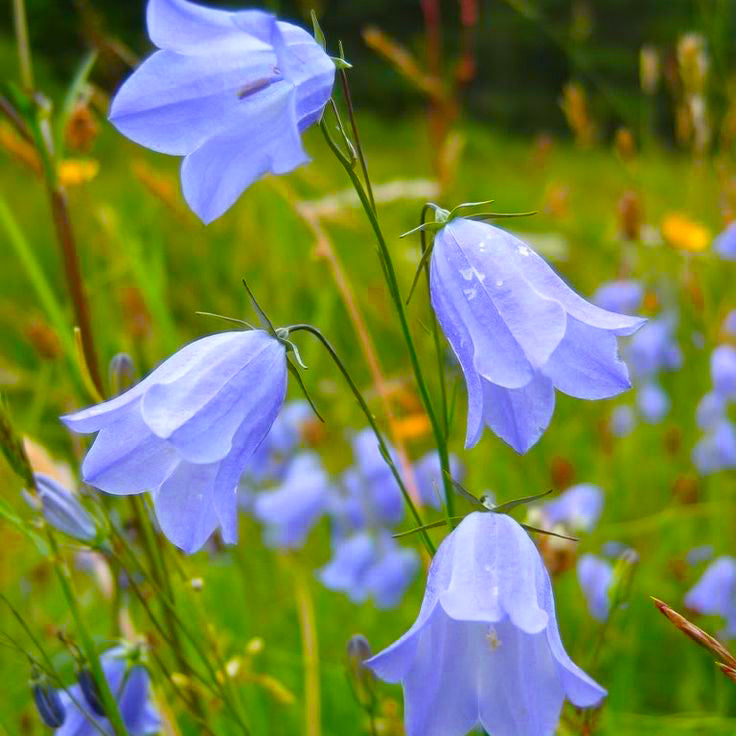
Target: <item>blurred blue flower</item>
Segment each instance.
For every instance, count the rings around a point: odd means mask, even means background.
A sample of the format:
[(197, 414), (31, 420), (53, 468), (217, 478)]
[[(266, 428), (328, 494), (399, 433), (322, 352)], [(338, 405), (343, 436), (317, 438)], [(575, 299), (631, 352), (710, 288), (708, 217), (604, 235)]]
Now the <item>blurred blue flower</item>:
[(709, 560), (713, 557), (715, 551), (713, 545), (709, 544), (705, 545), (701, 545), (688, 551), (685, 558), (687, 563), (692, 567), (696, 566), (700, 563)]
[(633, 315), (640, 309), (644, 295), (644, 288), (640, 282), (632, 280), (619, 280), (602, 284), (595, 292), (592, 299), (593, 303), (599, 307), (611, 312)]
[(319, 579), (328, 589), (344, 593), (356, 604), (371, 598), (378, 608), (391, 608), (398, 604), (419, 568), (419, 557), (414, 549), (400, 547), (385, 529), (377, 532), (362, 531), (344, 538), (338, 537), (333, 541), (333, 558), (318, 573)]
[(41, 504), (41, 512), (47, 522), (56, 529), (79, 541), (90, 542), (97, 537), (97, 528), (93, 518), (80, 503), (76, 496), (69, 491), (51, 477), (40, 473), (34, 474), (35, 485)]
[(674, 333), (676, 325), (676, 319), (671, 315), (665, 315), (656, 319), (648, 321), (630, 341), (624, 352), (625, 359), (631, 370), (632, 377), (638, 380), (653, 378), (662, 371), (676, 371), (681, 367), (683, 360), (682, 352), (676, 340)]
[[(430, 451), (417, 461), (413, 468), (418, 493), (422, 504), (436, 509), (440, 509), (444, 496), (444, 483), (440, 463), (439, 454), (435, 451)], [(456, 455), (450, 453), (449, 458), (450, 474), (454, 480), (462, 482), (464, 474), (464, 469)]]
[(725, 260), (736, 260), (736, 223), (731, 223), (714, 239), (713, 246), (713, 250)]
[(606, 560), (591, 554), (584, 554), (577, 561), (577, 576), (579, 584), (586, 600), (590, 615), (598, 621), (603, 622), (608, 618), (610, 606), (609, 591), (613, 577), (613, 566)]
[(596, 525), (602, 513), (604, 502), (604, 492), (599, 486), (588, 483), (581, 483), (567, 489), (554, 499), (539, 505), (540, 510), (546, 523), (552, 526), (560, 524), (571, 530), (590, 532)]
[(727, 633), (729, 637), (736, 637), (736, 558), (728, 556), (723, 556), (716, 559), (708, 566), (699, 580), (691, 590), (686, 594), (684, 601), (687, 607), (699, 613), (723, 616), (727, 623)]
[(720, 345), (716, 347), (711, 355), (710, 364), (711, 378), (714, 392), (721, 398), (727, 401), (731, 401), (736, 400), (736, 348), (730, 345)]
[(478, 725), (498, 736), (547, 736), (555, 731), (565, 697), (580, 708), (598, 705), (607, 693), (570, 660), (560, 640), (550, 579), (534, 543), (514, 520), (502, 514), (473, 512), (444, 539), (431, 564), (424, 599), (415, 623), (399, 640), (364, 663), (381, 679), (404, 686), (406, 736), (462, 736)]
[[(101, 655), (101, 665), (111, 691), (117, 702), (123, 722), (130, 736), (141, 736), (158, 733), (161, 728), (161, 722), (152, 704), (149, 689), (149, 677), (145, 668), (139, 665), (129, 667), (122, 648), (114, 648)], [(113, 734), (111, 725), (106, 718), (94, 715), (79, 685), (74, 685), (59, 694), (67, 714), (62, 726), (55, 731), (56, 736), (97, 736), (101, 732), (107, 734)], [(79, 704), (85, 709), (81, 710)]]
[(611, 414), (610, 423), (610, 427), (612, 434), (616, 437), (622, 438), (628, 436), (635, 429), (637, 422), (637, 418), (634, 409), (629, 405), (619, 405), (614, 408)]
[(207, 224), (223, 214), (252, 183), (267, 173), (283, 174), (310, 160), (302, 147), (300, 134), (319, 119), (330, 97), (336, 66), (307, 31), (258, 10), (222, 11), (181, 0), (149, 0), (147, 12), (148, 34), (159, 50), (145, 60), (119, 90), (110, 105), (110, 120), (121, 133), (137, 143), (158, 152), (184, 157), (181, 169), (183, 194), (193, 211)]
[(237, 540), (237, 484), (250, 458), (269, 430), (283, 402), (288, 381), (284, 345), (263, 330), (217, 333), (186, 345), (135, 386), (114, 399), (61, 418), (71, 430), (81, 433), (99, 432), (81, 467), (85, 482), (111, 494), (131, 494), (151, 490), (157, 519), (166, 537), (190, 554), (200, 548), (219, 525), (225, 542), (231, 543)]
[(662, 387), (656, 381), (649, 380), (636, 390), (636, 403), (639, 413), (646, 422), (654, 424), (662, 421), (669, 412), (671, 404), (669, 397)]
[(616, 336), (632, 334), (645, 320), (608, 312), (590, 304), (569, 288), (532, 249), (505, 231), (482, 222), (458, 218), (445, 225), (435, 237), (430, 270), (431, 302), (444, 332), (461, 364), (468, 392), (467, 448), (478, 443), (485, 424), (521, 454), (537, 442), (549, 424), (554, 410), (555, 388), (576, 398), (599, 399), (614, 396), (631, 387), (626, 366), (618, 357)]
[(709, 392), (702, 397), (696, 409), (696, 421), (699, 428), (705, 430), (714, 428), (719, 422), (725, 418), (726, 404), (724, 400), (720, 396), (713, 392)]
[(297, 548), (303, 546), (309, 533), (329, 506), (329, 498), (332, 491), (329, 479), (318, 455), (312, 452), (303, 452), (295, 457), (289, 467), (283, 483), (274, 490), (266, 491), (257, 494), (253, 503), (253, 514), (266, 525), (266, 540), (269, 545), (286, 548)]
[(722, 419), (699, 440), (693, 449), (692, 460), (698, 471), (703, 475), (707, 475), (724, 470), (736, 468), (736, 428), (732, 422), (727, 419)]
[(736, 337), (736, 309), (734, 309), (729, 312), (724, 320), (723, 327), (724, 332), (728, 335), (732, 337)]

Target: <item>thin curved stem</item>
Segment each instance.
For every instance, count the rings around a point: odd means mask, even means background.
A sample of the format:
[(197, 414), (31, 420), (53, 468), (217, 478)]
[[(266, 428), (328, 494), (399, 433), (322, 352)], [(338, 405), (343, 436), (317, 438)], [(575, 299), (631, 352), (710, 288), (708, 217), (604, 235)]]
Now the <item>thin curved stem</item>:
[[(352, 391), (368, 422), (376, 437), (382, 456), (389, 467), (400, 489), (406, 503), (412, 515), (419, 525), (422, 526), (421, 517), (415, 505), (391, 456), (382, 434), (369, 407), (342, 360), (332, 345), (317, 327), (307, 324), (298, 324), (289, 327), (289, 332), (305, 331), (317, 338), (325, 348)], [(434, 556), (435, 550), (434, 545), (425, 530), (422, 535), (425, 546), (430, 554)]]

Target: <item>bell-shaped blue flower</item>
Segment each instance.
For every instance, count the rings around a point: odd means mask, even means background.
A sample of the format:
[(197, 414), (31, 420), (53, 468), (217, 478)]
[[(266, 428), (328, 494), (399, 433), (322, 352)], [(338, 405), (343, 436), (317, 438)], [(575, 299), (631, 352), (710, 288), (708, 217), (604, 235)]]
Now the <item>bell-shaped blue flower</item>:
[(682, 352), (676, 340), (675, 333), (676, 321), (674, 317), (668, 314), (649, 321), (630, 341), (625, 351), (625, 358), (633, 377), (639, 380), (643, 380), (653, 378), (662, 371), (676, 371), (681, 367), (683, 359)]
[(585, 598), (591, 616), (598, 621), (603, 622), (608, 618), (610, 607), (609, 591), (613, 577), (613, 566), (606, 560), (591, 554), (584, 554), (578, 560), (576, 568), (578, 581)]
[(619, 280), (602, 284), (593, 295), (593, 303), (601, 308), (611, 312), (633, 315), (637, 313), (641, 306), (644, 296), (644, 287), (636, 280)]
[(637, 418), (636, 413), (632, 407), (628, 405), (619, 405), (614, 408), (611, 414), (610, 421), (610, 431), (615, 437), (622, 438), (628, 436), (635, 429), (637, 422)]
[(223, 11), (180, 0), (149, 0), (147, 12), (148, 35), (159, 50), (146, 59), (115, 95), (109, 112), (111, 121), (123, 135), (150, 149), (184, 158), (181, 170), (183, 193), (192, 210), (207, 224), (223, 214), (252, 183), (267, 173), (283, 174), (309, 161), (301, 142), (301, 133), (319, 119), (331, 93), (336, 66), (309, 33), (260, 10)]
[(84, 481), (111, 494), (131, 494), (151, 490), (157, 519), (167, 538), (187, 552), (197, 551), (219, 525), (225, 542), (231, 543), (237, 540), (237, 484), (250, 458), (269, 430), (283, 402), (287, 384), (287, 364), (284, 344), (263, 330), (224, 332), (206, 337), (184, 346), (139, 383), (118, 397), (62, 418), (69, 428), (81, 434), (99, 432), (82, 465)]
[(636, 390), (636, 403), (639, 413), (645, 422), (653, 424), (661, 422), (669, 412), (671, 404), (669, 397), (662, 387), (655, 381), (649, 380)]
[(727, 621), (727, 633), (729, 637), (736, 637), (736, 558), (728, 556), (723, 556), (715, 559), (706, 569), (701, 577), (695, 585), (687, 594), (684, 601), (688, 608), (702, 614), (719, 615)]
[[(122, 648), (115, 648), (103, 654), (100, 659), (103, 671), (111, 691), (117, 702), (120, 714), (129, 736), (143, 736), (160, 733), (161, 725), (159, 717), (151, 701), (148, 673), (144, 667), (137, 665), (129, 667)], [(63, 725), (55, 731), (56, 736), (96, 736), (101, 733), (112, 734), (112, 727), (106, 718), (95, 715), (86, 701), (80, 685), (74, 685), (59, 694), (67, 714)]]
[(710, 364), (711, 378), (714, 392), (725, 401), (732, 401), (736, 400), (736, 348), (730, 345), (720, 345), (713, 350), (711, 355)]
[(700, 474), (707, 475), (724, 470), (736, 468), (736, 426), (729, 420), (724, 418), (719, 421), (697, 442), (692, 452), (692, 460)]
[(472, 512), (441, 544), (430, 566), (424, 599), (416, 622), (398, 641), (365, 662), (381, 679), (404, 686), (406, 736), (463, 736), (478, 725), (495, 736), (551, 736), (556, 729), (565, 697), (578, 707), (591, 707), (600, 703), (606, 692), (570, 660), (564, 649), (559, 634), (550, 579), (536, 547), (524, 530), (510, 517), (496, 513)]
[(728, 336), (732, 337), (736, 337), (736, 309), (734, 309), (729, 311), (724, 320), (723, 325), (723, 330)]
[(295, 457), (290, 464), (285, 478), (282, 484), (274, 490), (266, 491), (257, 494), (253, 503), (253, 514), (266, 525), (266, 540), (269, 545), (284, 548), (297, 548), (303, 546), (309, 533), (328, 508), (332, 491), (328, 476), (318, 455), (311, 452), (303, 452)]
[(627, 367), (618, 357), (616, 336), (632, 334), (645, 321), (639, 318), (612, 313), (592, 305), (570, 289), (532, 249), (505, 231), (482, 222), (457, 217), (449, 222), (435, 236), (430, 268), (431, 301), (437, 318), (461, 365), (468, 390), (467, 448), (478, 443), (485, 424), (521, 454), (535, 444), (549, 425), (554, 410), (555, 388), (576, 398), (601, 399), (617, 395), (630, 387)]
[(550, 527), (560, 525), (572, 531), (581, 532), (590, 532), (596, 525), (602, 513), (604, 504), (604, 492), (599, 486), (588, 483), (581, 483), (567, 489), (554, 499), (539, 505), (539, 509), (542, 515), (544, 524)]
[(723, 398), (714, 392), (709, 392), (702, 397), (696, 409), (696, 422), (699, 428), (704, 430), (713, 429), (721, 421), (725, 418), (726, 407), (726, 403)]
[(694, 567), (701, 563), (712, 559), (715, 551), (713, 544), (708, 544), (704, 545), (700, 545), (688, 551), (685, 557), (687, 564)]
[(736, 223), (731, 223), (715, 238), (712, 246), (714, 251), (724, 260), (736, 260)]
[[(439, 456), (436, 451), (430, 451), (417, 461), (413, 468), (418, 493), (422, 504), (436, 509), (440, 509), (444, 495), (444, 484)], [(463, 480), (464, 470), (457, 456), (452, 453), (449, 456), (449, 469), (451, 477), (459, 482)]]

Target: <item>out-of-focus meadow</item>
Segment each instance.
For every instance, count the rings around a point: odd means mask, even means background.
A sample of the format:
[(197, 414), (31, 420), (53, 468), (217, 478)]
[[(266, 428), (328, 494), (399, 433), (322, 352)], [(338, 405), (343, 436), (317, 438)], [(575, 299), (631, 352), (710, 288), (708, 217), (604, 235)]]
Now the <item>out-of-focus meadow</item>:
[[(595, 734), (735, 734), (736, 692), (708, 655), (660, 616), (649, 598), (656, 595), (682, 611), (684, 595), (705, 568), (684, 561), (691, 548), (712, 544), (716, 555), (733, 554), (736, 536), (736, 478), (733, 470), (700, 477), (690, 455), (701, 433), (695, 422), (695, 407), (710, 387), (709, 360), (727, 311), (736, 307), (736, 265), (717, 258), (709, 244), (736, 212), (736, 109), (734, 45), (713, 47), (710, 35), (734, 22), (725, 2), (710, 26), (695, 12), (656, 46), (658, 66), (632, 82), (626, 116), (610, 111), (611, 80), (575, 66), (575, 40), (563, 45), (570, 77), (549, 96), (558, 101), (539, 126), (530, 118), (522, 135), (485, 113), (464, 114), (462, 91), (438, 146), (413, 70), (396, 70), (397, 50), (386, 37), (373, 36), (372, 45), (392, 88), (410, 89), (399, 116), (387, 104), (376, 112), (354, 91), (358, 120), (385, 231), (406, 293), (418, 260), (418, 239), (398, 236), (417, 225), (420, 207), (427, 200), (447, 205), (493, 198), (496, 212), (536, 211), (534, 215), (500, 223), (523, 235), (587, 298), (605, 281), (632, 276), (646, 285), (645, 315), (675, 311), (683, 368), (661, 376), (672, 409), (660, 424), (641, 422), (628, 437), (615, 438), (609, 428), (613, 408), (633, 398), (585, 402), (559, 395), (551, 428), (527, 456), (518, 456), (489, 432), (473, 451), (463, 452), (465, 389), (460, 376), (450, 444), (468, 470), (464, 485), (478, 492), (491, 488), (502, 501), (580, 482), (598, 483), (605, 491), (605, 507), (599, 525), (579, 543), (580, 552), (599, 552), (606, 541), (632, 546), (641, 557), (627, 602), (604, 626), (590, 618), (572, 567), (554, 577), (561, 632), (570, 655), (610, 691)], [(131, 354), (140, 377), (183, 343), (224, 326), (199, 310), (248, 319), (252, 316), (240, 278), (245, 276), (276, 324), (317, 324), (345, 358), (384, 427), (383, 405), (343, 296), (347, 288), (364, 318), (397, 422), (392, 429), (413, 460), (431, 447), (431, 434), (412, 383), (407, 354), (393, 318), (370, 230), (317, 129), (304, 139), (313, 162), (286, 177), (270, 177), (250, 188), (232, 210), (206, 229), (186, 207), (179, 191), (178, 160), (151, 153), (122, 138), (104, 119), (105, 98), (114, 88), (100, 83), (71, 117), (64, 135), (69, 147), (63, 169), (101, 366), (121, 351)], [(278, 553), (264, 545), (259, 524), (244, 514), (238, 546), (209, 548), (190, 558), (169, 551), (184, 573), (176, 579), (180, 612), (217, 641), (225, 659), (238, 658), (236, 678), (253, 733), (290, 734), (303, 732), (305, 690), (299, 611), (311, 595), (315, 616), (323, 735), (370, 732), (346, 676), (344, 647), (351, 634), (362, 632), (377, 650), (395, 639), (413, 622), (425, 579), (420, 573), (399, 607), (385, 612), (323, 588), (311, 573), (329, 560), (329, 531), (324, 520), (299, 553)], [(75, 475), (82, 446), (59, 423), (58, 415), (91, 401), (76, 367), (72, 313), (37, 156), (7, 120), (0, 121), (0, 386), (18, 429)], [(73, 626), (49, 564), (32, 541), (7, 522), (1, 524), (0, 588), (65, 668), (69, 666), (56, 634)], [(306, 382), (327, 423), (313, 423), (308, 440), (336, 475), (351, 463), (346, 432), (365, 423), (324, 352), (303, 339)], [(9, 647), (0, 654), (0, 730), (8, 734), (43, 734), (29, 697), (27, 660)], [(77, 569), (74, 576), (82, 609), (100, 641), (119, 635), (118, 598), (102, 592), (93, 571)], [(59, 107), (65, 97), (64, 77), (54, 68), (54, 57), (39, 46), (33, 55), (37, 83)], [(434, 361), (426, 294), (421, 286), (409, 308), (411, 326), (426, 365)], [(703, 120), (697, 119), (687, 102), (687, 53), (706, 55)], [(378, 685), (381, 733), (400, 734), (401, 690)], [(4, 513), (30, 518), (18, 478), (2, 463), (0, 485)], [(10, 21), (0, 49), (4, 77), (18, 79)], [(160, 641), (133, 599), (125, 627), (149, 633), (154, 649)], [(492, 96), (499, 70), (478, 66), (472, 84)], [(27, 644), (23, 630), (3, 605), (0, 629)], [(423, 30), (418, 26), (412, 50), (423, 65)], [(572, 2), (585, 11), (596, 35), (595, 3)], [(638, 49), (629, 48), (623, 64), (638, 73)], [(717, 616), (697, 621), (714, 634), (723, 627)], [(530, 19), (525, 33), (545, 33)], [(28, 3), (31, 28), (39, 4)]]

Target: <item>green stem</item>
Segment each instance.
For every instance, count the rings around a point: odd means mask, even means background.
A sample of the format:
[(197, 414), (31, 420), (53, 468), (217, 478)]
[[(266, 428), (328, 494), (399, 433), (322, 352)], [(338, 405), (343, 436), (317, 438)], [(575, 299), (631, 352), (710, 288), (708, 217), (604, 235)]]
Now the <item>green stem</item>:
[(33, 73), (26, 12), (24, 0), (14, 0), (13, 8), (14, 12), (14, 24), (19, 60), (21, 82), (26, 91), (32, 91), (34, 86)]
[(110, 723), (116, 736), (127, 736), (128, 732), (123, 722), (115, 699), (104, 675), (96, 648), (82, 617), (78, 604), (78, 600), (72, 588), (70, 572), (61, 556), (54, 534), (47, 528), (47, 535), (52, 553), (54, 568), (68, 606), (70, 610), (94, 679), (100, 693), (106, 716)]
[(446, 439), (434, 410), (423, 375), (411, 333), (391, 257), (376, 214), (364, 189), (357, 175), (331, 136), (323, 119), (320, 126), (328, 145), (341, 163), (349, 176), (371, 225), (378, 243), (380, 260), (391, 298), (394, 304), (400, 323), (402, 332), (409, 354), (418, 389), (433, 431), (440, 459), (447, 511), (448, 515), (453, 515), (454, 509), (453, 493), (449, 479), (449, 459)]
[[(305, 331), (311, 334), (321, 342), (345, 379), (369, 423), (377, 440), (382, 456), (389, 467), (400, 489), (406, 503), (419, 526), (423, 526), (421, 517), (414, 503), (392, 458), (375, 419), (362, 394), (350, 375), (345, 365), (330, 342), (325, 337), (318, 328), (308, 324), (298, 324), (289, 327), (289, 332)], [(429, 554), (434, 556), (435, 548), (427, 533), (423, 530), (422, 537)]]

